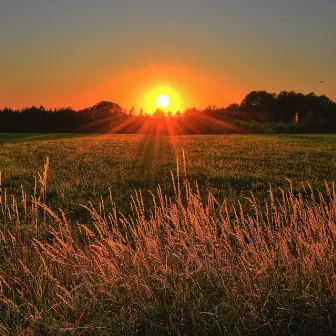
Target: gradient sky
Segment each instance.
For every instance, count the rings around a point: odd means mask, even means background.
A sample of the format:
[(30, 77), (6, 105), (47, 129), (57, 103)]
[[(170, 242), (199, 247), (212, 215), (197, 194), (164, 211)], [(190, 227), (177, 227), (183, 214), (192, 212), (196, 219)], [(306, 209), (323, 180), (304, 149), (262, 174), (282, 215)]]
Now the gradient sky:
[[(203, 107), (210, 104), (221, 106), (240, 101), (250, 91), (254, 89), (276, 92), (294, 90), (299, 92), (325, 94), (336, 101), (336, 0), (120, 0), (0, 0), (0, 106), (20, 107), (34, 105), (49, 107), (71, 106), (77, 108), (92, 105), (102, 100), (114, 101), (127, 108), (135, 105), (136, 109), (151, 105), (145, 101), (157, 87), (165, 87), (177, 94), (175, 108), (182, 109), (188, 106)], [(326, 81), (321, 86), (320, 80)]]

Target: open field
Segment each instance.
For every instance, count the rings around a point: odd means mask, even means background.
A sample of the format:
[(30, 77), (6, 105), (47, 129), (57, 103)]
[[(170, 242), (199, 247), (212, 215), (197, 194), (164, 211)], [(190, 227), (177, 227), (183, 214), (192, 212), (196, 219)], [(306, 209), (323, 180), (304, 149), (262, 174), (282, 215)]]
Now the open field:
[[(336, 135), (276, 136), (189, 136), (176, 138), (123, 135), (8, 135), (0, 135), (0, 169), (3, 175), (0, 196), (0, 335), (294, 335), (330, 335), (336, 333), (336, 196), (333, 182), (336, 176)], [(187, 177), (184, 172), (183, 151), (186, 159)], [(176, 158), (179, 158), (179, 174), (176, 174)], [(47, 156), (51, 166), (43, 168)], [(34, 175), (38, 177), (34, 191)]]
[(62, 208), (70, 216), (75, 219), (81, 218), (83, 212), (79, 204), (85, 204), (89, 201), (96, 203), (100, 201), (100, 197), (107, 198), (111, 189), (113, 198), (119, 210), (125, 213), (129, 212), (130, 197), (138, 188), (142, 190), (145, 201), (152, 199), (148, 190), (154, 191), (158, 184), (168, 193), (173, 191), (172, 187), (170, 171), (176, 172), (176, 161), (178, 157), (182, 169), (182, 149), (185, 153), (188, 178), (192, 181), (197, 181), (203, 194), (208, 188), (221, 202), (225, 197), (231, 201), (242, 200), (251, 190), (260, 201), (268, 195), (269, 183), (277, 194), (277, 187), (288, 187), (287, 178), (291, 179), (295, 187), (300, 188), (300, 182), (308, 182), (317, 187), (323, 187), (325, 181), (336, 181), (336, 135), (261, 135), (187, 136), (178, 137), (174, 142), (167, 137), (152, 137), (140, 135), (93, 135), (3, 134), (0, 137), (0, 169), (2, 173), (3, 187), (16, 194), (21, 194), (21, 184), (27, 192), (32, 192), (35, 177), (43, 168), (45, 158), (49, 156), (50, 162), (47, 196), (48, 204), (54, 208)]

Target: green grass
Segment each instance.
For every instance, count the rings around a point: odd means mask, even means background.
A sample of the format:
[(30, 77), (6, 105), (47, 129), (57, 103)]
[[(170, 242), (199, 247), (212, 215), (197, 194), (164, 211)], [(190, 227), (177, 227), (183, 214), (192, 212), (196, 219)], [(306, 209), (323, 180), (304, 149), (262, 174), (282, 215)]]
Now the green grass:
[[(335, 172), (336, 135), (295, 136), (200, 136), (180, 137), (172, 144), (170, 138), (124, 135), (33, 135), (3, 135), (0, 147), (0, 158), (3, 181), (0, 191), (0, 335), (319, 335), (336, 335), (336, 213)], [(179, 158), (179, 173), (171, 176), (169, 171), (176, 171), (176, 157)], [(186, 158), (187, 178), (184, 173), (183, 150)]]
[(108, 197), (110, 187), (115, 202), (119, 210), (125, 213), (129, 213), (130, 196), (138, 189), (143, 190), (145, 201), (152, 199), (148, 190), (155, 190), (158, 184), (168, 192), (172, 192), (170, 171), (176, 172), (176, 158), (182, 164), (182, 149), (185, 153), (188, 177), (191, 181), (197, 180), (202, 191), (210, 190), (220, 201), (227, 197), (232, 202), (244, 199), (251, 190), (259, 200), (266, 198), (270, 183), (277, 194), (277, 187), (285, 188), (288, 184), (286, 177), (290, 179), (299, 190), (301, 182), (309, 182), (321, 188), (325, 180), (333, 182), (336, 178), (336, 135), (249, 135), (197, 136), (180, 136), (173, 147), (169, 138), (138, 135), (104, 135), (0, 134), (0, 170), (3, 176), (3, 185), (10, 193), (21, 194), (21, 184), (28, 192), (32, 192), (34, 177), (40, 171), (47, 156), (50, 160), (50, 168), (47, 199), (50, 206), (63, 209), (74, 219), (81, 219), (84, 213), (79, 204), (91, 201), (97, 204), (101, 197)]

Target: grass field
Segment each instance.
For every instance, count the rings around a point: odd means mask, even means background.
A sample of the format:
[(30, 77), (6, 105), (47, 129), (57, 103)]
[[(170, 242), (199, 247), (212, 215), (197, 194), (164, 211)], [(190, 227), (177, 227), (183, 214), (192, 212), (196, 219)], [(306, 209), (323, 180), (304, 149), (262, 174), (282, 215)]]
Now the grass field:
[(221, 202), (225, 197), (232, 201), (242, 200), (251, 190), (260, 201), (267, 196), (270, 183), (277, 194), (277, 187), (286, 188), (288, 184), (287, 178), (293, 181), (295, 187), (300, 188), (300, 182), (308, 182), (317, 187), (323, 187), (325, 181), (336, 181), (336, 135), (262, 135), (182, 136), (173, 141), (166, 137), (149, 137), (141, 135), (86, 135), (1, 134), (0, 139), (0, 168), (3, 178), (3, 187), (17, 195), (21, 194), (21, 184), (27, 192), (32, 192), (35, 177), (42, 169), (47, 156), (50, 160), (50, 166), (47, 195), (48, 203), (53, 208), (62, 208), (71, 218), (81, 219), (84, 214), (79, 204), (86, 204), (91, 201), (97, 204), (101, 197), (108, 198), (110, 188), (115, 202), (119, 210), (125, 213), (129, 212), (130, 197), (138, 188), (142, 190), (145, 201), (152, 199), (148, 190), (155, 191), (158, 184), (168, 193), (173, 191), (172, 187), (170, 171), (176, 172), (176, 161), (178, 157), (182, 169), (182, 149), (185, 153), (187, 173), (190, 180), (198, 182), (203, 195), (208, 188)]
[[(2, 174), (2, 186), (0, 192), (0, 335), (294, 335), (330, 335), (336, 333), (336, 198), (333, 182), (336, 176), (336, 135), (308, 135), (252, 136), (246, 135), (166, 137), (149, 137), (137, 135), (0, 135), (0, 170)], [(187, 173), (184, 168), (184, 155)]]

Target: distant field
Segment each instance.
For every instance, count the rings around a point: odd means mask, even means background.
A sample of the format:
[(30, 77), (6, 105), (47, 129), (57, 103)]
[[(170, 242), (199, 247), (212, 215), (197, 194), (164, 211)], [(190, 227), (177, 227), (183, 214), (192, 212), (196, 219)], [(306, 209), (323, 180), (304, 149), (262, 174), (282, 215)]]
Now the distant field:
[(47, 155), (50, 160), (50, 169), (48, 183), (47, 203), (52, 207), (63, 208), (72, 218), (79, 219), (84, 211), (79, 205), (91, 201), (95, 203), (102, 197), (108, 197), (110, 187), (115, 202), (119, 210), (127, 213), (130, 208), (130, 197), (138, 188), (143, 191), (145, 200), (151, 198), (149, 190), (155, 190), (158, 184), (166, 191), (172, 191), (172, 187), (170, 171), (176, 172), (176, 161), (178, 157), (182, 171), (182, 149), (185, 153), (188, 177), (192, 181), (198, 181), (201, 191), (210, 190), (222, 201), (226, 196), (230, 201), (242, 199), (251, 191), (260, 199), (266, 198), (270, 183), (274, 189), (289, 186), (286, 177), (292, 180), (296, 188), (302, 182), (309, 182), (316, 187), (323, 188), (324, 180), (331, 181), (336, 180), (336, 135), (232, 135), (210, 136), (182, 136), (172, 140), (168, 137), (159, 137), (139, 135), (107, 135), (35, 134), (0, 134), (0, 170), (2, 174), (2, 186), (15, 194), (21, 194), (21, 184), (27, 192), (33, 191), (34, 177), (43, 170), (43, 164)]

